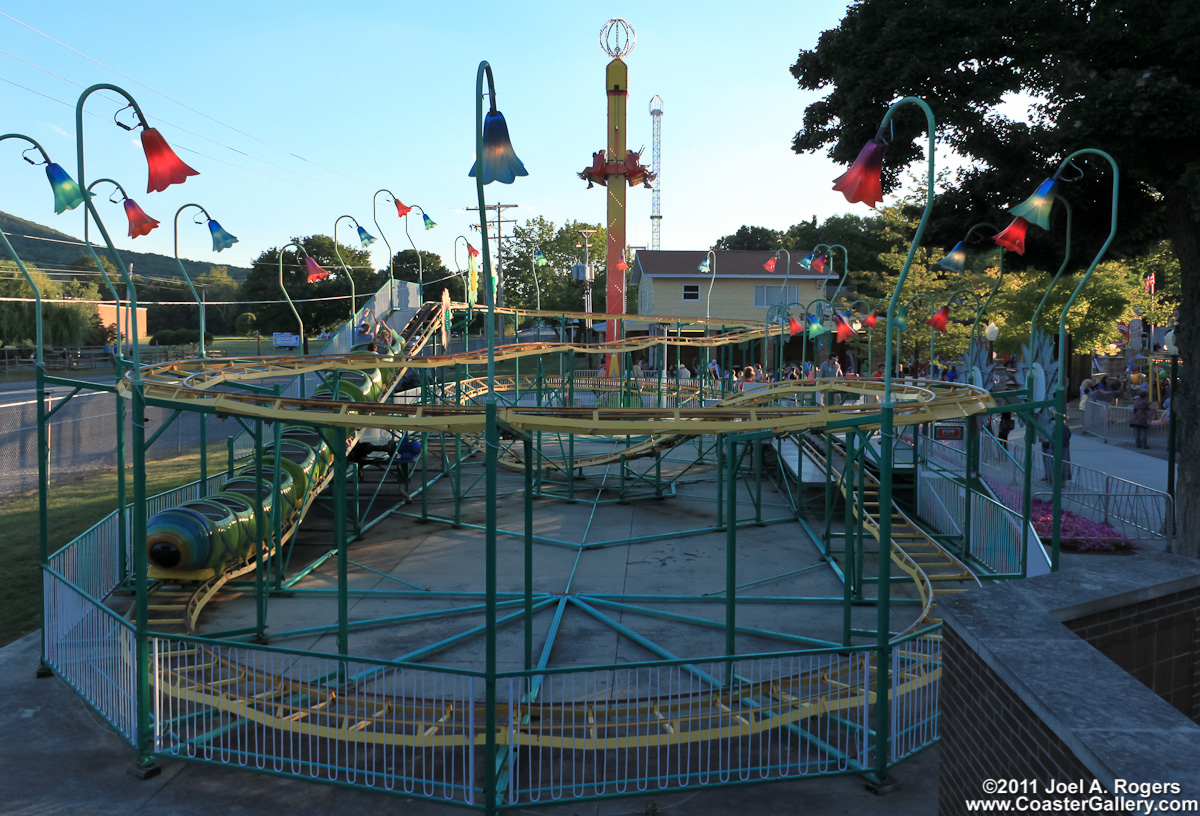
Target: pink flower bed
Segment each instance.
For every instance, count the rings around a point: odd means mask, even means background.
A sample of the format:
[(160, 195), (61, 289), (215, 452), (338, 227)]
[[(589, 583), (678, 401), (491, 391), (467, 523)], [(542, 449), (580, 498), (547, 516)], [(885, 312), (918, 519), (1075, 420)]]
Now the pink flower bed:
[[(1137, 545), (1122, 536), (1108, 524), (1091, 520), (1064, 509), (1061, 514), (1060, 548), (1065, 551), (1078, 552), (1113, 552), (1130, 553), (1137, 549)], [(1050, 501), (1032, 499), (1031, 521), (1044, 546), (1051, 546), (1053, 530), (1053, 507)], [(1023, 496), (1014, 488), (989, 483), (1001, 502), (1013, 510), (1020, 512)]]

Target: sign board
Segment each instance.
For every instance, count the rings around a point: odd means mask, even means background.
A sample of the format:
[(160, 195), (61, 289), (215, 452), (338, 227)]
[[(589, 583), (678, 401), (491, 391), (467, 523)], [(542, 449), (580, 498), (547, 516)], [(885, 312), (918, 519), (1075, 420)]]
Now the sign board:
[(273, 335), (273, 346), (276, 348), (298, 348), (300, 344), (300, 339), (298, 334), (292, 333), (275, 332)]
[(934, 438), (937, 440), (962, 440), (964, 437), (964, 427), (960, 425), (952, 425), (938, 424), (934, 426)]

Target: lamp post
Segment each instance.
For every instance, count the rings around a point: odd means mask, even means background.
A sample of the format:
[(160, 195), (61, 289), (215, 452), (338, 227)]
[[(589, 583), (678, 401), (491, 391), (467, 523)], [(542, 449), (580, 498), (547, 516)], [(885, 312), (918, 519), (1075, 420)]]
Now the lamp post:
[[(418, 265), (418, 302), (423, 304), (423, 261), (408, 230), (408, 216), (412, 209), (420, 211), (426, 231), (433, 228), (437, 225), (418, 204), (405, 207), (406, 211), (403, 215), (405, 232), (417, 257)], [(486, 223), (481, 214), (482, 234), (486, 237)]]
[[(933, 312), (933, 300), (931, 296), (925, 293), (918, 293), (909, 299), (903, 309), (897, 317), (898, 323), (897, 328), (900, 332), (907, 328), (907, 323), (913, 303), (921, 299), (925, 299), (929, 304), (932, 316)], [(933, 361), (934, 338), (933, 333), (934, 330), (931, 325), (930, 332), (930, 369), (927, 369), (927, 373), (931, 373), (931, 369)], [(916, 344), (914, 341), (914, 364), (919, 370), (919, 357)]]
[(213, 242), (213, 251), (220, 252), (239, 240), (227, 232), (212, 218), (203, 206), (193, 203), (182, 205), (176, 212), (174, 219), (174, 257), (181, 273), (199, 307), (199, 355), (201, 359), (206, 358), (205, 337), (206, 324), (204, 303), (198, 293), (185, 267), (179, 257), (178, 239), (179, 235), (179, 216), (187, 209), (194, 208), (204, 215), (204, 221), (194, 221), (198, 224), (207, 222)]
[[(540, 248), (534, 245), (536, 251), (534, 256), (531, 256), (531, 272), (535, 283), (536, 293), (536, 307), (537, 311), (541, 312), (540, 293), (540, 284), (538, 280), (536, 269), (537, 266), (544, 266), (548, 263)], [(539, 332), (539, 341), (540, 339), (540, 330)]]
[[(38, 554), (39, 564), (44, 571), (48, 563), (48, 472), (49, 438), (46, 420), (46, 406), (42, 295), (39, 286), (24, 264), (4, 233), (0, 229), (0, 241), (31, 288), (34, 298), (35, 340), (35, 384), (38, 415), (37, 433), (38, 501)], [(59, 165), (52, 162), (44, 149), (36, 140), (22, 134), (8, 133), (0, 136), (0, 142), (10, 139), (19, 139), (29, 143), (40, 153), (55, 197), (55, 210), (57, 214), (78, 207), (83, 201), (84, 193)], [(52, 672), (46, 660), (45, 648), (46, 638), (39, 638), (40, 648), (38, 676), (49, 676)], [(124, 513), (118, 513), (122, 534), (124, 531)], [(27, 163), (37, 165), (33, 160), (22, 154)], [(124, 548), (119, 548), (123, 563)]]
[(876, 317), (869, 302), (864, 299), (856, 299), (848, 303), (848, 308), (854, 308), (860, 304), (870, 313), (865, 315), (861, 309), (858, 313), (860, 317), (852, 327), (857, 332), (863, 328), (867, 329), (868, 360), (867, 373), (868, 378), (873, 372), (873, 332), (876, 322)]
[[(783, 283), (780, 288), (781, 294), (779, 301), (775, 306), (785, 308), (780, 313), (778, 318), (781, 324), (780, 339), (778, 345), (778, 354), (775, 368), (777, 372), (781, 372), (783, 367), (783, 355), (784, 343), (782, 327), (783, 316), (786, 312), (786, 305), (790, 300), (790, 294), (788, 290), (788, 283), (790, 276), (790, 252), (785, 248), (779, 248), (775, 252), (770, 262), (770, 271), (774, 271), (774, 266), (777, 262), (780, 254), (784, 254), (786, 258), (785, 275)], [(764, 336), (764, 344), (768, 343), (771, 309), (768, 307), (766, 325), (767, 332)]]
[(361, 246), (364, 250), (376, 241), (375, 237), (371, 235), (350, 215), (342, 215), (335, 220), (334, 233), (334, 247), (336, 256), (350, 283), (351, 292), (350, 315), (350, 327), (353, 332), (357, 317), (356, 289), (352, 271), (345, 262), (340, 253), (340, 247), (337, 237), (337, 229), (341, 220), (348, 219), (354, 224), (360, 239)]
[[(495, 299), (491, 285), (492, 269), (486, 219), (485, 185), (494, 181), (508, 184), (528, 173), (512, 148), (504, 116), (497, 110), (494, 78), (490, 65), (484, 60), (478, 66), (475, 93), (475, 163), (469, 174), (475, 178), (480, 222), (484, 274), (488, 308), (487, 335), (487, 372), (488, 388), (485, 405), (485, 630), (485, 722), (484, 793), (490, 810), (498, 801), (496, 759), (498, 748), (496, 722), (497, 690), (497, 583), (498, 565), (496, 541), (497, 533), (497, 477), (499, 438), (495, 389)], [(530, 541), (527, 537), (526, 564), (526, 628), (529, 632), (532, 603), (528, 573)], [(485, 78), (487, 83), (488, 112), (485, 118), (483, 101)], [(527, 646), (525, 662), (529, 663), (529, 650)]]
[[(884, 359), (891, 360), (893, 325), (897, 302), (926, 228), (935, 198), (935, 123), (932, 111), (924, 101), (917, 97), (907, 96), (893, 103), (885, 114), (876, 135), (863, 149), (849, 170), (835, 181), (834, 188), (844, 193), (850, 203), (863, 202), (872, 207), (882, 199), (880, 172), (887, 142), (884, 136), (896, 110), (904, 105), (917, 105), (925, 115), (928, 139), (927, 153), (928, 165), (925, 206), (908, 253), (899, 275), (889, 304)], [(880, 482), (879, 489), (881, 513), (877, 530), (880, 547), (878, 586), (877, 656), (879, 688), (890, 688), (890, 557), (884, 554), (884, 548), (890, 549), (892, 521), (891, 505), (893, 481), (894, 416), (895, 406), (892, 400), (892, 373), (889, 365), (885, 370), (883, 400), (880, 407)], [(886, 779), (889, 755), (890, 723), (890, 695), (878, 694), (876, 702), (876, 724), (875, 779), (881, 783)]]
[[(304, 324), (283, 282), (283, 254), (289, 247), (293, 247), (304, 255), (306, 268), (318, 270), (310, 271), (309, 275), (310, 283), (329, 274), (323, 270), (313, 261), (304, 248), (295, 242), (289, 242), (280, 248), (278, 256), (278, 283), (283, 294), (298, 322), (300, 346), (302, 355), (307, 355), (307, 340), (305, 333)], [(352, 325), (351, 331), (355, 330)]]
[[(132, 405), (134, 501), (132, 511), (132, 541), (145, 541), (146, 530), (145, 433), (145, 398), (140, 369), (140, 355), (137, 333), (137, 310), (136, 291), (129, 270), (114, 245), (90, 198), (85, 195), (85, 242), (92, 252), (86, 232), (89, 217), (94, 220), (126, 285), (129, 302), (133, 366), (129, 371), (130, 397)], [(148, 611), (148, 583), (146, 549), (144, 545), (132, 546), (135, 587), (135, 743), (139, 756), (138, 765), (144, 775), (155, 773), (151, 756), (153, 748), (153, 727), (151, 722)], [(146, 154), (149, 171), (147, 192), (160, 191), (197, 173), (178, 158), (157, 130), (150, 128), (138, 103), (123, 89), (111, 84), (96, 84), (82, 91), (76, 105), (77, 180), (80, 187), (86, 190), (84, 124), (84, 105), (90, 95), (101, 90), (111, 91), (125, 98), (141, 126), (141, 141)], [(118, 473), (124, 473), (123, 435), (118, 434)], [(118, 479), (118, 501), (124, 509), (123, 479)], [(118, 427), (123, 428), (123, 409), (118, 399)], [(134, 127), (117, 122), (120, 127), (130, 131)]]
[(393, 271), (394, 261), (394, 252), (388, 240), (384, 231), (378, 221), (377, 210), (377, 200), (380, 193), (385, 193), (391, 197), (393, 204), (397, 207), (398, 217), (403, 215), (409, 210), (391, 191), (385, 188), (380, 188), (373, 196), (372, 200), (373, 220), (381, 237), (388, 249), (388, 272), (391, 285), (391, 294), (392, 308), (396, 309), (396, 282)]

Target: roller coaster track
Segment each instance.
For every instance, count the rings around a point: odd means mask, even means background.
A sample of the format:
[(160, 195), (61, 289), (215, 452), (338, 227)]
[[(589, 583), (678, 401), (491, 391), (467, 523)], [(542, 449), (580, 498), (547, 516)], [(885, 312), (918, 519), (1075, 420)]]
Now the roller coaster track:
[[(310, 423), (351, 429), (482, 434), (485, 414), (479, 405), (409, 405), (386, 402), (405, 369), (483, 364), (483, 352), (418, 357), (427, 341), (445, 325), (446, 310), (426, 303), (402, 333), (411, 342), (404, 355), (338, 355), (174, 362), (145, 368), (141, 378), (147, 399), (181, 408), (279, 422)], [(877, 697), (877, 665), (862, 654), (842, 659), (835, 668), (795, 674), (759, 683), (736, 683), (702, 692), (637, 699), (501, 706), (499, 741), (515, 745), (596, 750), (635, 746), (662, 746), (749, 735), (872, 703)], [(483, 705), (474, 701), (459, 708), (419, 698), (402, 703), (385, 694), (344, 694), (334, 685), (252, 670), (208, 646), (187, 645), (163, 655), (158, 681), (170, 697), (283, 732), (355, 742), (423, 747), (485, 743)], [(645, 441), (616, 455), (640, 454), (694, 435), (764, 431), (782, 435), (834, 429), (849, 424), (872, 430), (877, 409), (866, 401), (882, 397), (882, 382), (848, 379), (781, 383), (731, 397), (712, 408), (500, 406), (498, 419), (516, 431), (592, 435), (646, 435)], [(385, 401), (374, 403), (292, 398), (228, 390), (236, 383), (338, 369), (377, 369), (391, 370)], [(896, 426), (966, 416), (987, 409), (992, 400), (984, 390), (958, 384), (893, 384)], [(742, 324), (712, 336), (637, 338), (592, 345), (533, 343), (497, 348), (496, 360), (569, 350), (605, 354), (659, 345), (713, 346), (762, 338), (772, 329)], [(888, 693), (891, 697), (928, 686), (940, 676), (940, 657), (923, 652), (918, 642), (893, 651), (897, 664)], [(929, 570), (957, 559), (929, 558), (915, 538), (893, 537), (892, 559), (916, 581), (925, 604), (916, 625), (928, 618), (935, 593)], [(204, 604), (224, 583), (256, 566), (252, 558), (209, 579), (193, 596), (185, 617), (190, 629)], [(600, 379), (589, 383), (594, 389), (657, 395), (655, 380), (625, 381)], [(857, 395), (863, 404), (779, 405), (831, 389)], [(517, 379), (465, 380), (461, 386), (474, 400), (492, 390), (517, 390)], [(864, 516), (864, 524), (878, 537), (878, 492)], [(894, 516), (894, 529), (904, 533), (911, 523), (902, 513)], [(203, 727), (187, 715), (170, 728)], [(129, 397), (133, 385), (126, 378), (118, 390)]]

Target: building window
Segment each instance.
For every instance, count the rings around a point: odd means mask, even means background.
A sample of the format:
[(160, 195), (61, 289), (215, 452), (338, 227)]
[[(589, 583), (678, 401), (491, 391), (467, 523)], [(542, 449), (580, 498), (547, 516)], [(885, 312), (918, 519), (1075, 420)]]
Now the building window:
[(756, 285), (754, 293), (754, 308), (766, 308), (777, 305), (784, 306), (790, 303), (797, 303), (800, 299), (800, 286), (784, 286)]
[(683, 301), (700, 301), (700, 288), (699, 284), (684, 284), (682, 298)]

